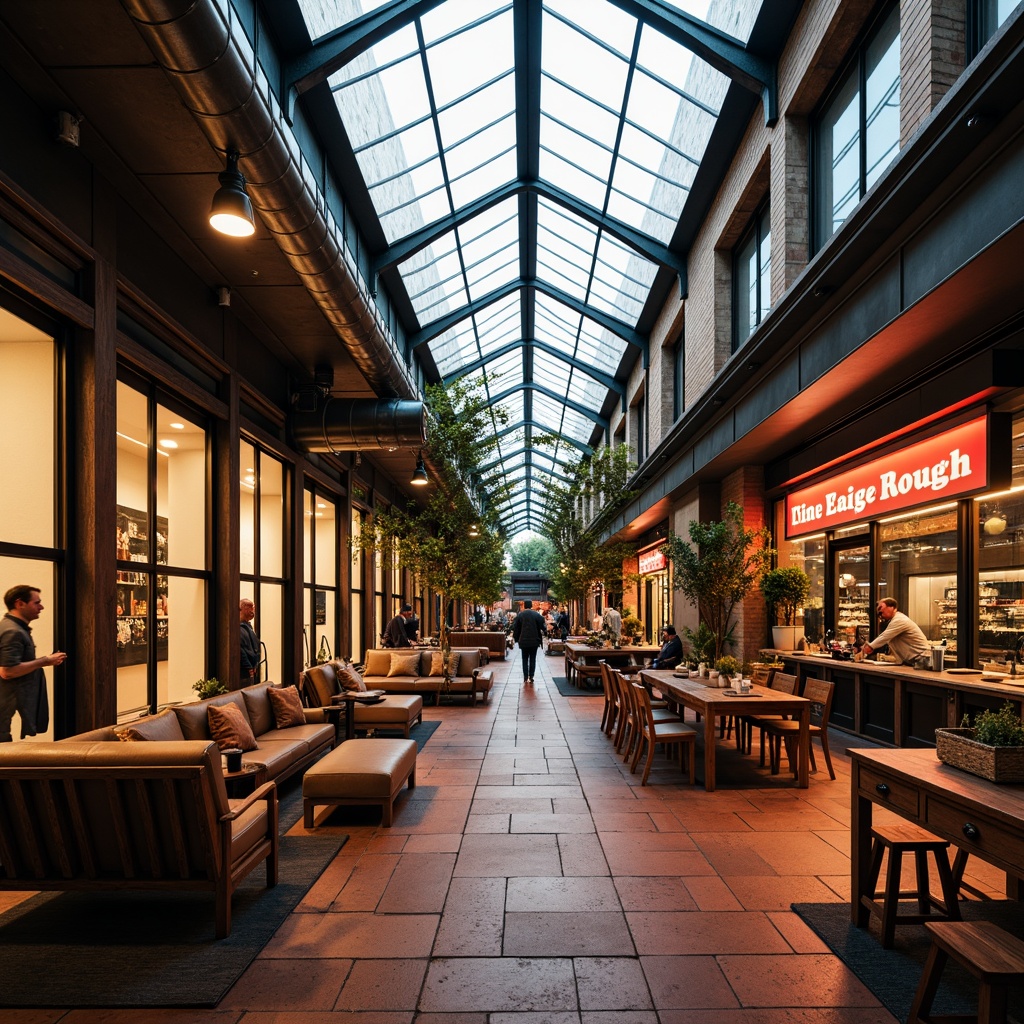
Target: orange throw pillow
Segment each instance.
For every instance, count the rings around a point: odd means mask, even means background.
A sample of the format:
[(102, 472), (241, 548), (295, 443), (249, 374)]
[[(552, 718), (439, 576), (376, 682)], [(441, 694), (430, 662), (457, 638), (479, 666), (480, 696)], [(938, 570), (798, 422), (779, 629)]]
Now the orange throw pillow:
[(284, 688), (268, 687), (267, 692), (274, 715), (277, 729), (281, 729), (306, 724), (300, 696), (296, 687), (290, 686)]
[(353, 665), (349, 664), (339, 669), (337, 673), (338, 680), (343, 690), (354, 692), (365, 692), (367, 688), (361, 674), (357, 671)]
[(211, 736), (218, 745), (221, 751), (237, 748), (247, 752), (259, 748), (249, 723), (244, 714), (237, 705), (230, 703), (222, 705), (210, 705), (207, 710)]

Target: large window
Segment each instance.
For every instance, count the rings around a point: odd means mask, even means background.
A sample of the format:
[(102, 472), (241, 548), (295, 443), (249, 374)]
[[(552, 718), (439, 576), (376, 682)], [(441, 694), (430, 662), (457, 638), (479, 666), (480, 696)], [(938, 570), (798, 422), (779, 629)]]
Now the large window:
[(974, 0), (973, 7), (973, 18), (971, 28), (970, 51), (972, 59), (979, 52), (1016, 7), (1019, 0)]
[(893, 6), (868, 35), (834, 89), (817, 119), (815, 127), (814, 233), (815, 249), (820, 248), (840, 226), (900, 150), (900, 43), (898, 6)]
[(209, 577), (207, 559), (207, 433), (203, 424), (144, 383), (133, 386), (121, 380), (117, 386), (117, 493), (116, 522), (111, 525), (111, 540), (117, 544), (117, 584), (116, 630), (117, 638), (117, 709), (119, 717), (128, 717), (169, 704), (193, 699), (192, 683), (207, 675), (207, 590)]
[(362, 510), (353, 507), (351, 515), (351, 529), (350, 538), (351, 548), (350, 653), (351, 659), (361, 662), (363, 653), (366, 598), (366, 585), (365, 581), (366, 563), (365, 552), (361, 545), (361, 540), (365, 514)]
[(240, 551), (241, 597), (251, 599), (256, 605), (256, 616), (252, 625), (261, 642), (261, 659), (256, 681), (284, 679), (283, 652), (285, 565), (285, 474), (282, 462), (245, 439), (240, 442)]
[[(0, 401), (7, 439), (0, 447), (0, 476), (7, 484), (0, 499), (0, 596), (12, 586), (23, 584), (40, 588), (44, 611), (31, 626), (38, 653), (47, 653), (62, 645), (60, 586), (63, 559), (62, 530), (58, 515), (58, 482), (61, 421), (59, 414), (57, 350), (53, 338), (4, 310), (0, 310)], [(70, 671), (66, 666), (44, 670), (51, 721), (62, 711), (55, 707), (54, 684)], [(16, 712), (11, 726), (14, 740), (20, 740), (21, 722)], [(54, 738), (53, 724), (33, 737), (38, 740)], [(7, 610), (0, 605), (0, 616)]]
[(770, 206), (766, 202), (755, 216), (750, 228), (735, 253), (733, 275), (734, 292), (733, 341), (733, 351), (738, 350), (769, 311), (771, 299)]
[(685, 408), (685, 336), (681, 334), (673, 349), (673, 420), (677, 420), (682, 414)]
[(313, 664), (333, 658), (337, 645), (336, 633), (338, 588), (336, 503), (315, 488), (305, 490), (304, 505), (304, 635), (306, 663)]

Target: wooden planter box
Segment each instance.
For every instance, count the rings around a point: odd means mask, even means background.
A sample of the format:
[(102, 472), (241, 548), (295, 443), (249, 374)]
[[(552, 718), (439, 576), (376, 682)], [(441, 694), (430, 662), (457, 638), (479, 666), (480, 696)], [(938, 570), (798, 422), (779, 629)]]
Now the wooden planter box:
[(938, 758), (944, 763), (997, 783), (1024, 783), (1024, 747), (995, 747), (977, 742), (974, 738), (975, 730), (971, 728), (939, 728), (935, 730)]

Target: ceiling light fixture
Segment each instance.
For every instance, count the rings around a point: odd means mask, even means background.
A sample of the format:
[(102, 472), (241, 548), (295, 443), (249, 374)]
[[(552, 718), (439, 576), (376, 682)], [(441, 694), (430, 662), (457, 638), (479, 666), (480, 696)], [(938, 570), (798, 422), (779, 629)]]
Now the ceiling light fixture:
[(998, 510), (994, 510), (990, 516), (983, 522), (983, 531), (989, 535), (998, 535), (1005, 531), (1007, 526), (1006, 516)]
[(245, 187), (245, 179), (237, 167), (239, 155), (235, 150), (227, 154), (227, 169), (219, 174), (220, 187), (213, 197), (209, 219), (211, 226), (221, 233), (235, 237), (250, 237), (255, 231), (253, 209)]
[(415, 468), (411, 478), (410, 483), (415, 486), (426, 486), (429, 482), (429, 480), (421, 451), (418, 456)]

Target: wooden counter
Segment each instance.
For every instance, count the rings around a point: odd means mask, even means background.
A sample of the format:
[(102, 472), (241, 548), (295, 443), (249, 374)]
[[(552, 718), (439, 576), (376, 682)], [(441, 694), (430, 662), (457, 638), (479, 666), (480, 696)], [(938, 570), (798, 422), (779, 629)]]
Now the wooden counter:
[(948, 671), (939, 672), (871, 661), (840, 661), (818, 655), (778, 652), (788, 671), (799, 676), (801, 689), (805, 679), (811, 676), (836, 683), (830, 726), (876, 741), (903, 747), (934, 746), (934, 728), (959, 726), (965, 712), (973, 716), (983, 709), (999, 709), (1007, 699), (1014, 703), (1019, 714), (1024, 700), (1024, 677), (1015, 677), (1020, 683), (983, 682), (980, 675), (962, 675)]

